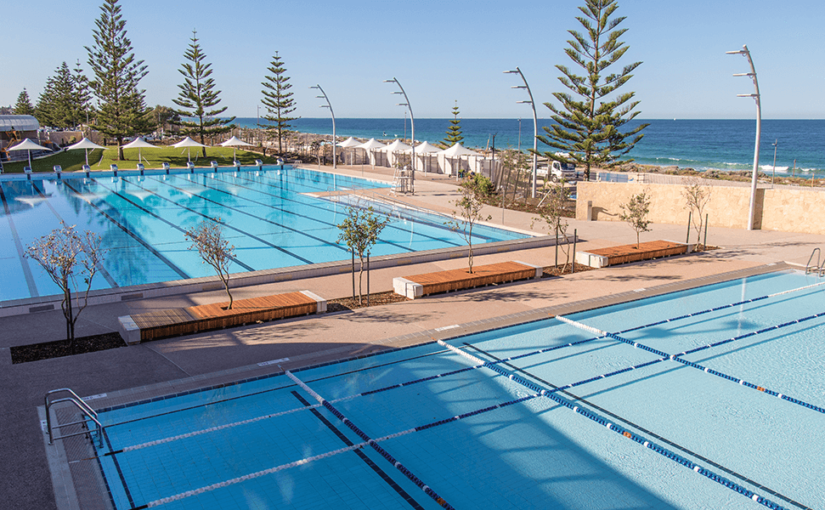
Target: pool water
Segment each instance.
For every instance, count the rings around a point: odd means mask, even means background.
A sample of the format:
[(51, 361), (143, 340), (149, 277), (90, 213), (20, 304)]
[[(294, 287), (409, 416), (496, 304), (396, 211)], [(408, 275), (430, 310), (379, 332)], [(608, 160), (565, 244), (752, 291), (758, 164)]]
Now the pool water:
[[(825, 317), (795, 322), (823, 312), (823, 280), (795, 272), (778, 272), (571, 315), (567, 319), (614, 334), (623, 331), (617, 340), (553, 319), (452, 339), (445, 345), (433, 343), (238, 384), (100, 412), (107, 433), (99, 458), (115, 508), (128, 509), (147, 505), (170, 509), (289, 508), (537, 508), (590, 509), (669, 508), (825, 508), (825, 377)], [(673, 354), (758, 331), (753, 335), (683, 356), (684, 364), (646, 349)], [(659, 321), (768, 295), (772, 297), (666, 322)], [(592, 379), (559, 392), (558, 387)]]
[[(0, 261), (4, 262), (0, 268), (0, 301), (57, 294), (59, 289), (35, 262), (23, 256), (24, 251), (36, 239), (59, 227), (59, 221), (101, 234), (107, 254), (99, 275), (93, 282), (93, 289), (120, 287), (214, 275), (210, 267), (202, 263), (196, 251), (190, 250), (182, 232), (207, 219), (220, 219), (224, 226), (224, 235), (236, 249), (230, 272), (252, 271), (350, 259), (350, 254), (345, 245), (336, 243), (341, 230), (336, 227), (345, 219), (347, 204), (306, 194), (388, 187), (383, 183), (284, 166), (254, 170), (186, 173), (108, 176), (89, 179), (64, 177), (62, 181), (44, 179), (0, 181)], [(373, 256), (414, 252), (465, 245), (464, 239), (443, 224), (450, 218), (420, 212), (410, 213), (395, 207), (384, 211), (392, 218), (373, 251)], [(528, 237), (521, 234), (483, 226), (475, 228), (473, 242), (477, 244)], [(359, 199), (359, 205), (368, 206), (370, 202)]]

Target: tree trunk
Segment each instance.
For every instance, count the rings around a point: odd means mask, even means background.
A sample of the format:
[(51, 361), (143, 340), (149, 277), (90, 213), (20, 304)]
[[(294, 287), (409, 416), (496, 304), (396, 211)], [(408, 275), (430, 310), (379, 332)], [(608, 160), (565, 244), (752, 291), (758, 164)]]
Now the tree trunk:
[(359, 256), (359, 276), (358, 293), (359, 305), (363, 304), (362, 303), (362, 285), (364, 265), (364, 261), (363, 257)]
[(74, 329), (73, 314), (71, 290), (67, 281), (66, 282), (65, 293), (67, 304), (64, 313), (67, 323), (67, 339), (70, 344), (70, 350), (71, 354), (75, 354), (74, 337)]
[(354, 254), (354, 250), (351, 250), (352, 258), (352, 266), (351, 264), (352, 270), (351, 272), (352, 276), (352, 297), (354, 300), (355, 296), (355, 275)]
[(469, 264), (469, 273), (473, 275), (473, 255), (472, 242), (470, 242), (469, 244), (468, 242), (469, 250), (468, 262)]
[(225, 290), (229, 298), (229, 304), (227, 309), (230, 310), (233, 308), (233, 298), (229, 289), (228, 280), (229, 279), (226, 279), (222, 278), (222, 282), (224, 283)]

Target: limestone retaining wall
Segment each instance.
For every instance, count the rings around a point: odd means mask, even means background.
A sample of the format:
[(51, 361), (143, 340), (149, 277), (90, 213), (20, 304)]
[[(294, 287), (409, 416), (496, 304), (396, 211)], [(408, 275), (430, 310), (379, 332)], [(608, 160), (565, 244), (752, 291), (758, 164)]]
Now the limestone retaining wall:
[[(646, 190), (651, 199), (650, 220), (655, 223), (687, 224), (689, 212), (685, 207), (685, 200), (682, 194), (685, 186), (679, 185), (599, 182), (579, 182), (577, 192), (576, 219), (587, 220), (588, 202), (592, 202), (591, 221), (619, 221), (620, 205), (628, 202), (631, 196)], [(825, 193), (815, 190), (778, 188), (774, 189), (757, 189), (755, 223), (756, 229), (818, 234), (825, 234), (825, 223), (821, 219), (825, 213)], [(705, 210), (709, 217), (709, 224), (715, 227), (746, 228), (750, 196), (750, 187), (713, 186), (710, 201)]]

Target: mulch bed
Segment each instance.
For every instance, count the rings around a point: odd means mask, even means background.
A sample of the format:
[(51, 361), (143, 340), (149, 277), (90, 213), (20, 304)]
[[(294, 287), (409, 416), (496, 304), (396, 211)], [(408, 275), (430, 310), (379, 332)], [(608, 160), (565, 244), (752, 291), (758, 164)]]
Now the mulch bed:
[[(362, 304), (359, 305), (358, 298), (351, 297), (328, 300), (327, 305), (327, 312), (335, 312), (344, 311), (367, 307), (367, 297), (365, 294), (362, 298)], [(409, 299), (392, 291), (374, 293), (370, 295), (370, 302), (369, 306), (379, 306), (399, 302), (408, 301)]]
[(74, 352), (73, 354), (68, 340), (61, 340), (28, 345), (11, 347), (12, 364), (24, 363), (85, 353), (94, 352), (122, 347), (127, 345), (118, 332), (102, 334), (89, 336), (75, 339)]
[[(566, 274), (571, 274), (572, 264), (568, 264), (566, 269), (563, 271), (563, 266), (547, 266), (543, 268), (543, 273), (542, 278), (557, 277)], [(575, 269), (575, 273), (577, 273), (594, 270), (594, 268), (586, 265), (580, 264), (576, 264)]]

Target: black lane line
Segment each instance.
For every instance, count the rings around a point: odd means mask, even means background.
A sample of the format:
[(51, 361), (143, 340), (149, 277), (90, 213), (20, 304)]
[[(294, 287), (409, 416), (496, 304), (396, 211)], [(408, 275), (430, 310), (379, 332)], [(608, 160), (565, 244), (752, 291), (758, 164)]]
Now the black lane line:
[[(98, 264), (96, 264), (98, 270), (110, 286), (112, 288), (117, 288), (121, 287), (118, 284), (106, 269), (100, 261)], [(37, 190), (38, 194), (41, 198), (45, 199), (45, 203), (54, 215), (59, 221), (63, 222), (63, 219), (53, 205), (48, 201), (48, 197), (46, 197), (40, 189), (33, 185), (33, 189)]]
[[(265, 245), (282, 252), (307, 264), (312, 264), (313, 262), (290, 252), (267, 241), (253, 234), (232, 226), (223, 221), (218, 222), (216, 219), (209, 216), (196, 210), (178, 203), (171, 199), (163, 196), (154, 191), (141, 186), (137, 183), (130, 181), (126, 181), (148, 192), (162, 200), (166, 201), (180, 208), (188, 211), (202, 217), (218, 223), (223, 226), (255, 240)], [(234, 261), (249, 271), (254, 271), (255, 269), (233, 258)], [(212, 202), (225, 207), (221, 204), (202, 197), (198, 197), (199, 199)], [(167, 184), (169, 187), (183, 191), (183, 190)], [(181, 231), (186, 231), (178, 227)]]
[(2, 186), (0, 184), (0, 200), (2, 200), (3, 205), (6, 216), (11, 229), (16, 250), (18, 254), (26, 282), (29, 291), (30, 297), (39, 297), (39, 296), (33, 276), (27, 260), (24, 255), (25, 252), (22, 245), (7, 202)]
[[(329, 211), (329, 209), (317, 206), (307, 202), (303, 202), (296, 200), (269, 193), (253, 188), (246, 186), (240, 186), (246, 189), (250, 189), (254, 191), (286, 201), (295, 203), (324, 211)], [(460, 244), (431, 236), (426, 234), (418, 233), (417, 236), (435, 241), (441, 242), (455, 246), (461, 246)], [(266, 186), (270, 188), (281, 189), (268, 182), (258, 182), (244, 177), (244, 181), (253, 184), (257, 184)], [(445, 225), (438, 225), (428, 221), (423, 220), (419, 218), (413, 220), (411, 216), (410, 221), (416, 221), (422, 224), (428, 225), (443, 229)], [(392, 228), (400, 231), (404, 233), (408, 233), (408, 231), (388, 224), (388, 228)], [(377, 211), (375, 211), (389, 217), (390, 215)], [(487, 239), (493, 239), (488, 237), (478, 236)], [(222, 179), (221, 182), (231, 183)], [(305, 187), (313, 188), (311, 185)], [(242, 176), (239, 173), (239, 178)]]
[[(185, 234), (185, 229), (163, 218), (130, 199), (115, 191), (109, 188), (100, 182), (96, 181), (98, 185), (109, 191), (113, 194), (132, 205), (153, 217), (154, 217), (181, 232)], [(233, 257), (230, 257), (231, 260), (248, 271), (254, 271), (254, 269)], [(208, 218), (208, 216), (192, 211), (201, 216)], [(186, 278), (190, 278), (188, 275)]]
[(105, 211), (100, 207), (89, 200), (82, 197), (80, 192), (64, 181), (66, 186), (77, 194), (83, 200), (124, 232), (135, 240), (154, 255), (171, 269), (184, 279), (189, 279), (190, 277), (187, 273), (159, 252), (146, 241), (142, 237), (127, 226), (122, 224), (116, 219)]
[[(199, 183), (203, 187), (217, 191), (252, 203), (283, 212), (289, 215), (303, 218), (320, 223), (329, 227), (338, 227), (333, 223), (328, 222), (281, 208), (270, 204), (256, 201), (246, 197), (235, 196), (225, 190)], [(321, 210), (326, 212), (329, 210), (326, 209), (285, 198), (246, 186), (239, 185), (214, 177), (213, 180), (227, 184), (233, 185), (282, 200), (289, 201)], [(254, 217), (285, 228), (322, 242), (339, 248), (348, 253), (350, 250), (336, 243), (331, 243), (322, 239), (316, 238), (308, 234), (260, 217), (245, 213)], [(415, 250), (393, 242), (386, 241), (381, 242), (413, 253)], [(388, 225), (388, 227), (405, 232), (404, 230)]]
[[(368, 457), (359, 449), (352, 450), (386, 483), (413, 508), (417, 510), (425, 510), (422, 506)], [(310, 412), (320, 420), (325, 425), (347, 446), (354, 446), (351, 441), (316, 409), (311, 409)], [(290, 392), (306, 407), (312, 405), (295, 391)]]
[[(295, 384), (290, 384), (274, 388), (270, 388), (246, 394), (188, 407), (128, 420), (111, 424), (106, 426), (109, 428), (148, 419), (223, 403), (231, 401), (254, 396), (295, 386)], [(398, 360), (368, 367), (364, 367), (345, 372), (330, 375), (306, 381), (308, 383), (320, 381), (387, 366), (403, 362), (442, 354), (450, 351), (446, 350), (441, 350), (434, 352)], [(210, 391), (234, 385), (239, 383), (232, 383), (219, 387), (213, 387), (185, 392), (182, 396), (205, 391)], [(131, 407), (165, 399), (164, 396), (144, 402), (140, 402), (123, 407)], [(320, 367), (319, 366), (309, 366), (299, 370), (308, 370)], [(120, 453), (120, 450), (103, 455), (111, 455)], [(387, 351), (382, 351), (375, 354), (385, 354)], [(350, 359), (341, 360), (341, 362), (353, 361)], [(120, 406), (116, 409), (110, 409), (109, 411), (120, 409)], [(280, 373), (274, 375), (279, 376), (284, 374)], [(320, 366), (329, 366), (326, 363)]]
[[(302, 235), (319, 242), (339, 249), (348, 253), (349, 250), (336, 243), (333, 243), (306, 233), (306, 232), (293, 228), (287, 226), (265, 218), (263, 218), (237, 208), (229, 206), (218, 201), (203, 197), (197, 197), (200, 199), (220, 206), (225, 208), (280, 227), (295, 233)], [(229, 192), (203, 184), (197, 183), (200, 186), (206, 189), (210, 189), (227, 195), (234, 196)], [(171, 188), (184, 192), (184, 190), (167, 182), (160, 181), (152, 178), (158, 182), (162, 183)], [(260, 205), (267, 205), (242, 197), (235, 197), (237, 198)], [(288, 251), (284, 250), (287, 253), (297, 258), (301, 258)]]
[[(123, 474), (117, 458), (113, 457), (112, 459), (119, 477), (122, 483), (131, 508), (136, 508), (131, 494)], [(112, 451), (112, 446), (108, 435), (105, 431), (105, 429), (101, 429), (103, 436), (110, 451)]]
[[(566, 390), (560, 392), (577, 401), (584, 403), (615, 419), (635, 428), (654, 438), (715, 467), (756, 487), (804, 510), (813, 510), (813, 509), (767, 487), (692, 451), (611, 412), (593, 403)], [(559, 387), (547, 381), (536, 376), (529, 372), (507, 362), (504, 362), (500, 365), (505, 365), (514, 370), (530, 377), (554, 389)], [(501, 361), (497, 357), (467, 342), (463, 342), (464, 345), (496, 361)]]

